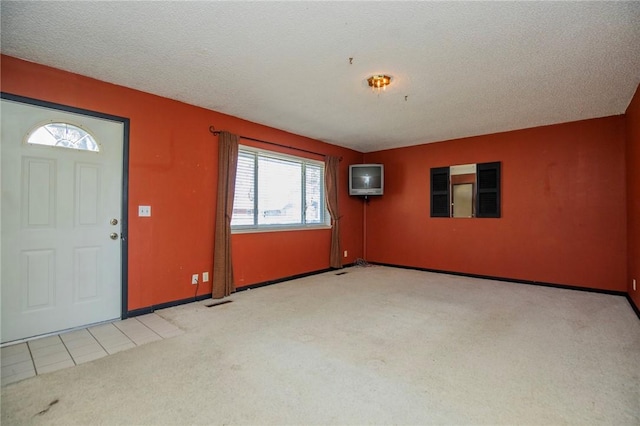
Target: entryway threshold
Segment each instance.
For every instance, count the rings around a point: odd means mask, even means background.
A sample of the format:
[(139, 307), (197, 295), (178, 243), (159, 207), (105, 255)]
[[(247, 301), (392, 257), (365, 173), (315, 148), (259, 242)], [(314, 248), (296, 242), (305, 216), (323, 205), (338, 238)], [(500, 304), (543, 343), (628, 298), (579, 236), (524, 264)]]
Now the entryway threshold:
[(71, 367), (154, 341), (168, 338), (184, 334), (182, 330), (155, 313), (151, 313), (142, 316), (101, 324), (32, 340), (0, 348), (1, 368), (1, 382), (2, 386), (41, 374)]

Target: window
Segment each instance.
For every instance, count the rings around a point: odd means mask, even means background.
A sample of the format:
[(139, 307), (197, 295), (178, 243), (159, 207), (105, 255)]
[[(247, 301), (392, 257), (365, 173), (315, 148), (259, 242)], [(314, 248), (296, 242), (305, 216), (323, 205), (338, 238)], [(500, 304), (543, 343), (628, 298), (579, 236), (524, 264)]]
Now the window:
[(68, 148), (87, 151), (100, 152), (99, 146), (95, 139), (86, 131), (81, 128), (71, 124), (62, 122), (54, 122), (38, 127), (28, 135), (27, 143), (32, 144)]
[(314, 227), (327, 225), (328, 214), (325, 209), (324, 192), (324, 163), (317, 161), (270, 152), (241, 146), (239, 150), (232, 221), (231, 225), (234, 230), (249, 229), (271, 229)]

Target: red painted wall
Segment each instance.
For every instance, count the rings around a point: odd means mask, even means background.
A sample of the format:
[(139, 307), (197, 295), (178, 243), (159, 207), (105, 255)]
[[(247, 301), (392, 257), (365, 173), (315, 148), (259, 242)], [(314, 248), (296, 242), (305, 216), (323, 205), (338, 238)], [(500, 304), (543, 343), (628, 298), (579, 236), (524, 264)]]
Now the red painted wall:
[[(373, 197), (366, 209), (366, 256), (369, 261), (475, 274), (619, 291), (626, 291), (627, 245), (626, 230), (627, 216), (625, 174), (625, 120), (623, 115), (442, 142), (365, 154), (365, 161), (385, 164), (385, 195), (379, 198)], [(502, 218), (496, 219), (430, 218), (429, 170), (433, 167), (502, 161)]]
[[(628, 287), (628, 292), (637, 307), (640, 308), (640, 86), (639, 86), (625, 114), (626, 121), (627, 143), (626, 159), (627, 161), (627, 207), (628, 229), (628, 275), (627, 279)], [(632, 284), (632, 279), (636, 279), (636, 291), (633, 291)]]
[[(368, 261), (620, 291), (631, 291), (630, 277), (639, 275), (640, 218), (640, 96), (637, 92), (625, 116), (603, 118), (363, 154), (190, 105), (2, 55), (1, 60), (1, 89), (5, 92), (131, 118), (129, 181), (129, 310), (193, 297), (190, 275), (212, 270), (213, 219), (217, 178), (217, 139), (208, 132), (209, 124), (239, 134), (343, 157), (340, 169), (343, 249), (349, 251), (345, 264), (365, 255)], [(233, 235), (234, 270), (238, 287), (328, 268), (329, 230), (275, 232)], [(502, 161), (502, 219), (446, 219), (429, 217), (429, 169), (433, 167), (488, 161)], [(348, 165), (365, 161), (385, 163), (385, 196), (371, 198), (365, 209), (366, 233), (363, 228), (363, 203), (346, 193)], [(152, 205), (152, 218), (137, 218), (137, 205)], [(203, 284), (197, 294), (209, 293), (211, 284)], [(638, 292), (632, 295), (638, 306)]]
[[(130, 310), (193, 297), (195, 289), (190, 283), (192, 274), (212, 270), (213, 242), (217, 176), (217, 138), (209, 133), (210, 125), (242, 135), (343, 157), (340, 170), (342, 222), (342, 245), (350, 254), (344, 261), (350, 263), (363, 254), (362, 203), (349, 197), (346, 190), (348, 164), (362, 162), (362, 153), (324, 143), (201, 108), (3, 55), (1, 59), (1, 88), (4, 92), (130, 118), (128, 296)], [(233, 235), (234, 269), (239, 287), (328, 268), (330, 231), (326, 230)], [(138, 218), (137, 205), (152, 205), (152, 218)], [(211, 282), (199, 286), (198, 295), (211, 292)]]

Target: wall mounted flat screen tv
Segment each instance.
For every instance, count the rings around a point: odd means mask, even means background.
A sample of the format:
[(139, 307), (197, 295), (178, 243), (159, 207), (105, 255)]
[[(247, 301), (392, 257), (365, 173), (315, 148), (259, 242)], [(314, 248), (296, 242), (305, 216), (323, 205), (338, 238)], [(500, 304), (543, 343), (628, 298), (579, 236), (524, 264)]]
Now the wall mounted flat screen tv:
[(374, 195), (383, 195), (384, 189), (384, 164), (355, 164), (349, 166), (349, 195), (363, 196)]

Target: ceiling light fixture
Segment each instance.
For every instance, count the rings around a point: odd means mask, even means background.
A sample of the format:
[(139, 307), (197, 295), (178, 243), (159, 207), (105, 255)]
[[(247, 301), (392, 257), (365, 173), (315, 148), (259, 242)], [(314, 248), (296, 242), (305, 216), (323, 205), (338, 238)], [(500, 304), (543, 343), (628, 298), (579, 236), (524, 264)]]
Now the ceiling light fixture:
[(391, 77), (386, 75), (374, 75), (367, 79), (369, 86), (373, 88), (371, 89), (373, 90), (377, 89), (379, 93), (381, 88), (385, 91), (387, 84), (388, 86), (391, 82)]

